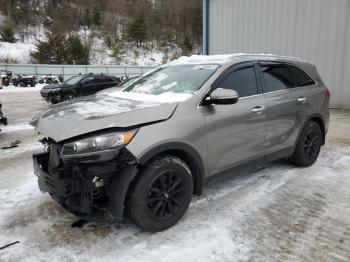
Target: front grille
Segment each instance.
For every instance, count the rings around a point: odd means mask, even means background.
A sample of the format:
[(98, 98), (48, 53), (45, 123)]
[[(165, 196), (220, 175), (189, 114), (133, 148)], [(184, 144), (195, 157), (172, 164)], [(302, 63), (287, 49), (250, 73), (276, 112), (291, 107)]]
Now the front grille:
[(48, 168), (48, 172), (51, 176), (57, 173), (57, 169), (59, 165), (60, 161), (60, 155), (62, 147), (60, 147), (62, 146), (57, 144), (51, 143), (49, 149), (49, 154), (50, 152), (49, 159)]

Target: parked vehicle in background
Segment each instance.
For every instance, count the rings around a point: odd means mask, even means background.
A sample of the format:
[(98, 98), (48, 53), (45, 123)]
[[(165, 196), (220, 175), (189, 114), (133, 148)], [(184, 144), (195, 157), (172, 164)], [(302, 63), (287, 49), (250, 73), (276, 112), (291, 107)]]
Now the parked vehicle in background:
[(2, 86), (0, 86), (1, 89), (2, 87), (3, 86), (9, 86), (10, 82), (11, 84), (12, 78), (12, 73), (11, 71), (1, 70), (0, 73), (0, 77), (2, 82)]
[[(0, 125), (7, 125), (8, 121), (7, 123), (7, 118), (3, 115), (2, 108), (2, 104), (0, 100)], [(0, 130), (1, 132), (1, 128)]]
[(46, 83), (47, 84), (60, 84), (58, 83), (63, 82), (63, 78), (60, 76), (53, 76), (50, 74), (48, 75), (42, 75), (38, 81), (38, 83), (42, 84)]
[(33, 75), (15, 75), (12, 79), (12, 84), (17, 87), (17, 86), (26, 87), (28, 86), (35, 87), (36, 83), (36, 77)]
[(146, 230), (151, 231), (163, 230), (175, 224), (186, 212), (193, 194), (200, 195), (207, 181), (217, 175), (236, 174), (244, 170), (262, 167), (268, 163), (283, 158), (289, 158), (296, 166), (305, 167), (312, 165), (317, 159), (328, 129), (330, 94), (317, 71), (315, 66), (299, 59), (265, 55), (247, 55), (237, 54), (220, 56), (197, 56), (180, 59), (145, 75), (121, 91), (110, 89), (93, 96), (50, 108), (38, 115), (32, 122), (38, 132), (47, 137), (42, 142), (48, 150), (33, 156), (35, 172), (41, 191), (47, 192), (65, 208), (78, 215), (90, 214), (97, 208), (106, 209), (118, 219), (124, 215)]
[(121, 82), (113, 76), (104, 75), (102, 74), (97, 75), (91, 74), (86, 75), (77, 75), (70, 78), (66, 80), (61, 84), (56, 84), (48, 85), (41, 89), (41, 95), (46, 101), (54, 104), (74, 99), (80, 97), (94, 94), (99, 91), (118, 85)]

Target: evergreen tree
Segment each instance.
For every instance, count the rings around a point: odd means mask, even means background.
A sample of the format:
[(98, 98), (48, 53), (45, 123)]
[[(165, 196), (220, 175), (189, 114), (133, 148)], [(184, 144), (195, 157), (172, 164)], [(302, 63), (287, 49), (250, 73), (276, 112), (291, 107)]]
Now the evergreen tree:
[(59, 33), (55, 30), (51, 30), (48, 35), (47, 41), (40, 41), (37, 46), (37, 51), (30, 54), (35, 63), (48, 64), (89, 64), (90, 52), (90, 48), (82, 43), (78, 36), (69, 36), (68, 38), (63, 34)]
[(117, 63), (121, 62), (121, 57), (124, 53), (124, 46), (123, 42), (117, 42), (112, 49), (112, 53), (111, 57), (114, 57), (115, 58), (115, 62)]
[(85, 9), (83, 12), (82, 20), (82, 24), (85, 28), (85, 30), (89, 29), (91, 27), (92, 21), (90, 14), (90, 13), (89, 9)]
[(95, 26), (99, 26), (101, 25), (101, 21), (102, 19), (101, 14), (97, 7), (95, 6), (93, 10), (92, 19), (92, 21)]
[(0, 40), (4, 42), (15, 43), (16, 41), (14, 34), (13, 28), (8, 24), (5, 24), (0, 27)]
[(72, 63), (84, 65), (89, 64), (90, 48), (84, 45), (83, 44), (78, 36), (69, 36), (67, 40), (67, 63), (70, 64), (74, 64)]
[(138, 17), (132, 21), (128, 26), (127, 31), (127, 35), (129, 36), (130, 40), (136, 42), (137, 46), (140, 46), (146, 40), (147, 36), (147, 25), (143, 17)]
[(53, 30), (53, 31), (49, 32), (47, 42), (41, 41), (37, 45), (37, 51), (31, 53), (31, 57), (32, 57), (35, 63), (44, 64), (65, 64), (67, 60), (67, 56), (66, 39), (64, 35), (59, 33), (54, 33), (57, 31)]

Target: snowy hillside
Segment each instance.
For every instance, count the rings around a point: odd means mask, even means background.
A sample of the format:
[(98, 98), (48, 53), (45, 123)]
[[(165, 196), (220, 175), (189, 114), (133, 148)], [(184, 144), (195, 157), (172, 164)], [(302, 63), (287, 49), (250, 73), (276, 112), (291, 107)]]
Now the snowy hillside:
[(0, 62), (24, 63), (30, 63), (30, 52), (33, 52), (35, 49), (35, 45), (32, 43), (14, 43), (0, 42)]
[[(181, 49), (175, 45), (164, 47), (159, 47), (156, 42), (145, 43), (142, 47), (138, 47), (131, 43), (124, 43), (120, 50), (117, 58), (113, 55), (113, 51), (106, 45), (105, 41), (94, 32), (81, 30), (78, 32), (72, 32), (73, 35), (78, 35), (85, 44), (90, 47), (90, 64), (101, 65), (106, 65), (115, 64), (129, 66), (158, 66), (164, 63), (167, 63), (181, 55)], [(0, 63), (31, 63), (30, 53), (37, 50), (36, 45), (39, 41), (46, 41), (45, 29), (41, 26), (36, 28), (31, 28), (32, 34), (26, 38), (23, 42), (19, 41), (20, 37), (18, 35), (14, 36), (19, 40), (16, 43), (0, 42)]]
[[(145, 48), (138, 48), (132, 45), (124, 47), (118, 60), (112, 56), (112, 51), (101, 40), (95, 37), (91, 39), (90, 38), (91, 46), (90, 64), (107, 65), (114, 64), (138, 66), (158, 66), (169, 61), (178, 56), (180, 51), (176, 48), (169, 50), (160, 49), (155, 47)], [(14, 43), (0, 42), (0, 63), (4, 63), (8, 62), (13, 63), (31, 63), (30, 53), (36, 50), (35, 43), (26, 42), (26, 43), (20, 42)]]
[(119, 52), (118, 58), (113, 57), (113, 52), (100, 37), (94, 35), (89, 31), (84, 31), (82, 30), (76, 33), (82, 39), (84, 43), (90, 46), (90, 64), (105, 65), (115, 64), (128, 66), (158, 66), (162, 64), (167, 63), (181, 55), (181, 50), (178, 46), (160, 47), (155, 43), (145, 43), (142, 47), (138, 47), (131, 43), (125, 43)]

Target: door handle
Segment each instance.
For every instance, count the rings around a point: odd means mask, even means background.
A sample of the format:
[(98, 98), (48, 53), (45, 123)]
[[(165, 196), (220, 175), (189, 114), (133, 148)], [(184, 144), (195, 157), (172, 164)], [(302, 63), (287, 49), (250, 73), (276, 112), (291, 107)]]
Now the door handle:
[(307, 97), (299, 97), (297, 100), (298, 103), (306, 103), (307, 101)]
[(251, 109), (252, 113), (259, 115), (262, 114), (264, 110), (264, 106), (258, 106), (256, 108), (255, 106), (252, 110)]

